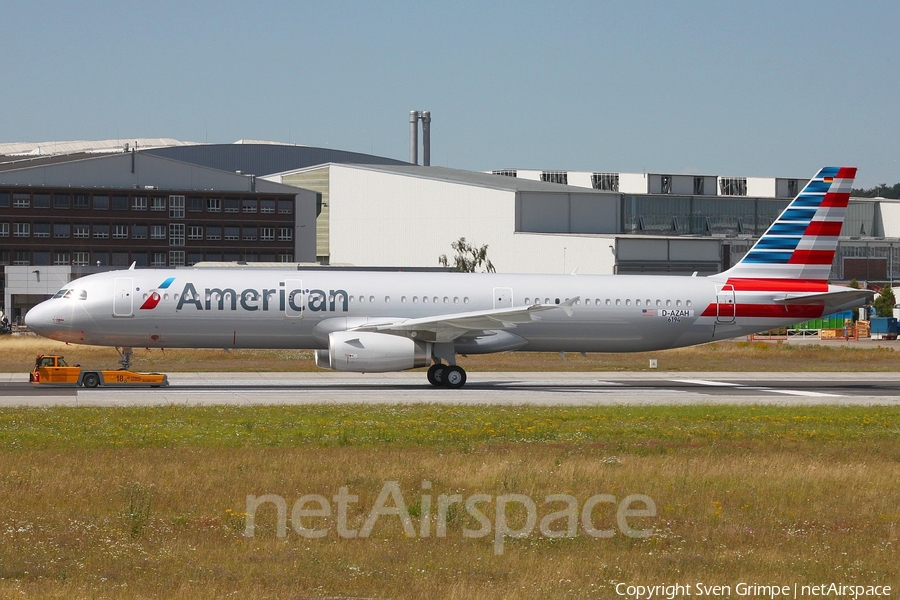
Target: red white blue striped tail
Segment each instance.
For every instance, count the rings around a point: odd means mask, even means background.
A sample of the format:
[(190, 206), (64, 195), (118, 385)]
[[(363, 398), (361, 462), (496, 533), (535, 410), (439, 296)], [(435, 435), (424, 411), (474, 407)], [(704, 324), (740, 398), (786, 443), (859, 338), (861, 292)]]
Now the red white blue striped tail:
[(824, 282), (829, 278), (850, 195), (852, 185), (857, 171), (856, 167), (825, 167), (803, 189), (738, 264), (721, 275), (731, 279), (789, 279)]

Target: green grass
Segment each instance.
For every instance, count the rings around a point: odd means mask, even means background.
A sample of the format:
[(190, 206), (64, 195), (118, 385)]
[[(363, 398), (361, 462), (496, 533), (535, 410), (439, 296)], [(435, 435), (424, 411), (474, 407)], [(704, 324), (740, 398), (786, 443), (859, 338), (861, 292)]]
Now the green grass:
[(468, 448), (479, 445), (552, 443), (602, 445), (614, 450), (641, 454), (700, 444), (741, 450), (750, 447), (785, 447), (795, 443), (814, 441), (825, 446), (883, 442), (900, 437), (900, 407), (866, 407), (684, 406), (624, 407), (446, 406), (423, 405), (403, 406), (273, 406), (148, 407), (107, 409), (94, 407), (0, 408), (0, 447), (9, 450), (118, 448), (235, 448), (340, 447), (373, 448), (379, 447)]
[[(645, 584), (684, 582), (731, 585), (741, 581), (790, 585), (837, 582), (867, 585), (900, 585), (900, 407), (497, 407), (496, 406), (318, 406), (82, 408), (4, 408), (0, 417), (0, 597), (57, 598), (448, 598), (452, 599), (615, 598), (615, 583)], [(582, 502), (593, 495), (645, 494), (656, 502), (657, 516), (640, 518), (638, 526), (654, 528), (650, 538), (550, 538), (540, 535), (505, 540), (504, 552), (497, 556), (492, 538), (466, 539), (461, 530), (478, 526), (461, 511), (451, 513), (447, 537), (406, 537), (397, 518), (384, 517), (367, 539), (339, 539), (330, 517), (313, 523), (330, 531), (323, 539), (305, 539), (288, 527), (287, 537), (277, 537), (272, 506), (257, 511), (255, 538), (243, 537), (247, 495), (277, 494), (290, 506), (305, 494), (335, 495), (343, 485), (360, 498), (348, 511), (349, 524), (361, 527), (385, 482), (398, 481), (418, 528), (425, 480), (432, 495), (526, 494), (540, 505), (549, 494), (568, 494)], [(594, 515), (600, 524), (615, 524), (614, 509), (604, 508)], [(511, 526), (520, 527), (523, 515), (512, 511)], [(492, 500), (483, 509), (493, 515)]]

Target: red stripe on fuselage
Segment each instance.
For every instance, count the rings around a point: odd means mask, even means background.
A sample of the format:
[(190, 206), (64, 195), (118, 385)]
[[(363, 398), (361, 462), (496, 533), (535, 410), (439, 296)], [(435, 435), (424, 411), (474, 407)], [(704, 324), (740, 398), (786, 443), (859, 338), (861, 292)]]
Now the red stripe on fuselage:
[(828, 285), (826, 281), (804, 280), (776, 279), (753, 278), (729, 278), (725, 285), (732, 285), (735, 291), (783, 292), (828, 292)]
[(764, 304), (710, 304), (704, 311), (701, 316), (706, 317), (715, 317), (719, 315), (729, 317), (734, 313), (737, 318), (757, 318), (794, 319), (798, 322), (819, 318), (824, 314), (824, 306), (818, 305), (786, 305)]

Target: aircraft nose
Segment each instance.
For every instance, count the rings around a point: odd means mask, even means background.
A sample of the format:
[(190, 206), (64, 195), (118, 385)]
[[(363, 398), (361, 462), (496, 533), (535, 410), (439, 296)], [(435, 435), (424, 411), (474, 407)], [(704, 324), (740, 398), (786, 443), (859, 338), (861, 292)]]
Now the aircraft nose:
[(69, 330), (72, 326), (72, 310), (71, 303), (67, 302), (63, 303), (51, 301), (45, 301), (31, 308), (25, 315), (24, 322), (29, 329), (42, 336), (53, 338), (56, 332)]

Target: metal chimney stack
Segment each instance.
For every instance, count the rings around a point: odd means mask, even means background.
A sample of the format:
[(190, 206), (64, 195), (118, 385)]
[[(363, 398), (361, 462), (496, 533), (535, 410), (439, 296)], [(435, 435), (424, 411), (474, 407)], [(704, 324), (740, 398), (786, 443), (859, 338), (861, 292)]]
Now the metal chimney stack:
[(423, 138), (423, 166), (430, 166), (430, 130), (431, 116), (430, 111), (410, 111), (410, 163), (418, 165), (418, 121), (422, 120)]

